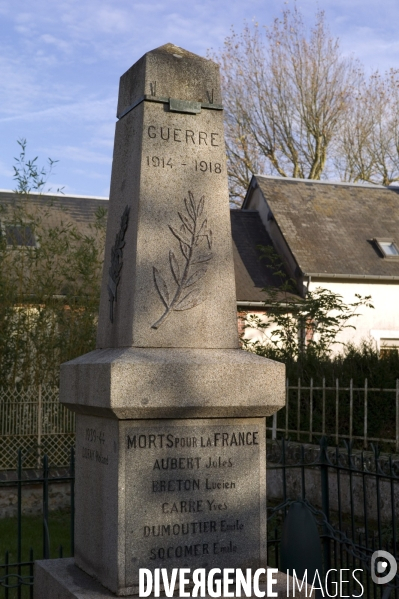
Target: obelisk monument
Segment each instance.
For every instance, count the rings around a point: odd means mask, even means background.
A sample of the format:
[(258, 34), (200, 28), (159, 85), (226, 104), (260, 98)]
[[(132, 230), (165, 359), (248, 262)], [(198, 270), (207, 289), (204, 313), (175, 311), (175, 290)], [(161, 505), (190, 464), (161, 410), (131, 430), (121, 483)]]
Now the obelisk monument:
[[(121, 77), (117, 115), (106, 244), (96, 350), (61, 366), (61, 401), (77, 414), (75, 556), (76, 570), (85, 572), (116, 596), (134, 595), (138, 590), (139, 568), (258, 568), (266, 566), (266, 507), (265, 418), (284, 405), (284, 366), (239, 349), (223, 123), (223, 108), (217, 64), (169, 44), (147, 53)], [(83, 597), (71, 591), (66, 597)]]

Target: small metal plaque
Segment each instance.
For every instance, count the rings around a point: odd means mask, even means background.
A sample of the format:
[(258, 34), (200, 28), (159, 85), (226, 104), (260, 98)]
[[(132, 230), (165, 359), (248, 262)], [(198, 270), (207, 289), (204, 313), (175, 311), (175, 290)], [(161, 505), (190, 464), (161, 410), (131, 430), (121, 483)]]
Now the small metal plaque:
[(192, 114), (197, 114), (201, 112), (201, 102), (187, 101), (170, 98), (169, 101), (169, 107), (171, 112), (176, 112)]
[(125, 116), (144, 101), (169, 104), (170, 111), (191, 114), (197, 114), (201, 112), (201, 109), (223, 110), (223, 106), (218, 104), (180, 100), (166, 97), (158, 97), (150, 95), (144, 95), (137, 100), (123, 111), (117, 118), (120, 119)]

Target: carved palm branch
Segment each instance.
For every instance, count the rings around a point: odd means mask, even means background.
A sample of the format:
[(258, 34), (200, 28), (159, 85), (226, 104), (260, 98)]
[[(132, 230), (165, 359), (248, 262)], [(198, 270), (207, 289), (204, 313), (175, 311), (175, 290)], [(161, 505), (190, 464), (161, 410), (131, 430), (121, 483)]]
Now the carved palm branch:
[(108, 271), (108, 282), (107, 286), (110, 304), (110, 320), (112, 324), (114, 320), (114, 302), (117, 302), (117, 289), (119, 284), (123, 262), (123, 249), (125, 245), (125, 234), (128, 226), (130, 207), (126, 206), (121, 218), (120, 230), (118, 232), (116, 236), (114, 245), (111, 249), (111, 264)]
[(177, 212), (181, 223), (179, 229), (169, 226), (170, 231), (179, 243), (180, 251), (183, 257), (183, 263), (179, 264), (174, 252), (170, 249), (169, 256), (169, 265), (176, 287), (173, 293), (170, 292), (164, 279), (156, 267), (153, 267), (153, 278), (155, 287), (165, 308), (164, 314), (150, 327), (157, 330), (172, 311), (179, 311), (191, 309), (204, 301), (198, 284), (207, 272), (208, 264), (212, 257), (212, 232), (208, 227), (207, 220), (204, 214), (205, 199), (203, 195), (196, 204), (193, 194), (189, 191), (188, 200), (184, 199), (186, 213)]

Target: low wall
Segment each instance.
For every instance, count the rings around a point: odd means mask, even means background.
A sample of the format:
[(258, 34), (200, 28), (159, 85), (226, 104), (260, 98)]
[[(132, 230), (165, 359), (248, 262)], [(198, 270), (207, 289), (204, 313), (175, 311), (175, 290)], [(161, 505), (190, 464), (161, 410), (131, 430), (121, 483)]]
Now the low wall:
[[(340, 472), (340, 492), (341, 510), (343, 514), (351, 514), (351, 487), (352, 491), (353, 510), (355, 516), (363, 519), (365, 508), (368, 520), (377, 521), (378, 496), (377, 491), (377, 478), (374, 473), (352, 474), (352, 483), (349, 473)], [(305, 497), (313, 506), (322, 509), (321, 468), (319, 466), (314, 468), (304, 467), (305, 491)], [(283, 500), (283, 470), (274, 468), (270, 463), (267, 472), (267, 499), (275, 503)], [(381, 520), (388, 522), (392, 521), (391, 484), (389, 480), (379, 479), (379, 504)], [(301, 468), (286, 467), (286, 491), (288, 499), (302, 498), (302, 477)], [(329, 468), (328, 479), (330, 512), (338, 512), (339, 506), (337, 471), (333, 468)], [(399, 478), (392, 484), (392, 493), (395, 513), (399, 515)]]
[[(38, 471), (24, 471), (23, 477), (32, 481), (21, 485), (22, 510), (23, 515), (41, 515), (43, 510), (43, 484), (41, 481), (35, 482), (35, 479), (40, 479), (42, 473)], [(16, 478), (16, 473), (11, 471), (4, 471), (0, 473), (0, 518), (16, 517), (18, 506), (18, 487), (14, 481)], [(70, 508), (71, 502), (71, 487), (69, 481), (52, 481), (50, 477), (49, 481), (48, 500), (49, 510), (51, 511)], [(63, 472), (58, 470), (56, 476), (68, 476), (68, 471)]]

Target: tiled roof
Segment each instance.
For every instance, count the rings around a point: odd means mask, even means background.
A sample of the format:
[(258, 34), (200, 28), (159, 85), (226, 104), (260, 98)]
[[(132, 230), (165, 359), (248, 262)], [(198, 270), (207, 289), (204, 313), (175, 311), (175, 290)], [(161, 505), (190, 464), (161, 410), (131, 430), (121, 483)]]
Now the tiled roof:
[(262, 289), (269, 286), (276, 287), (281, 285), (281, 279), (273, 275), (273, 269), (269, 268), (270, 262), (261, 258), (261, 253), (257, 246), (272, 246), (271, 240), (265, 229), (258, 212), (250, 210), (230, 210), (231, 220), (236, 286), (236, 295), (237, 301), (256, 302), (264, 302), (267, 298)]
[(390, 260), (382, 258), (372, 238), (389, 238), (395, 240), (399, 248), (399, 189), (395, 187), (387, 187), (297, 180), (255, 175), (255, 178), (271, 210), (272, 214), (296, 261), (303, 273), (310, 274), (322, 273), (377, 277), (399, 277), (399, 260)]
[[(108, 209), (108, 202), (106, 198), (102, 199), (93, 197), (71, 196), (55, 196), (48, 194), (39, 195), (35, 194), (30, 194), (28, 198), (20, 198), (20, 200), (28, 205), (30, 210), (34, 212), (36, 207), (45, 208), (50, 208), (46, 213), (46, 221), (49, 226), (53, 226), (61, 220), (70, 221), (74, 222), (81, 232), (85, 232), (89, 226), (95, 222), (95, 214), (99, 207)], [(7, 209), (17, 197), (15, 193), (11, 191), (0, 191), (0, 204), (7, 213)], [(0, 212), (0, 221), (3, 218)]]

